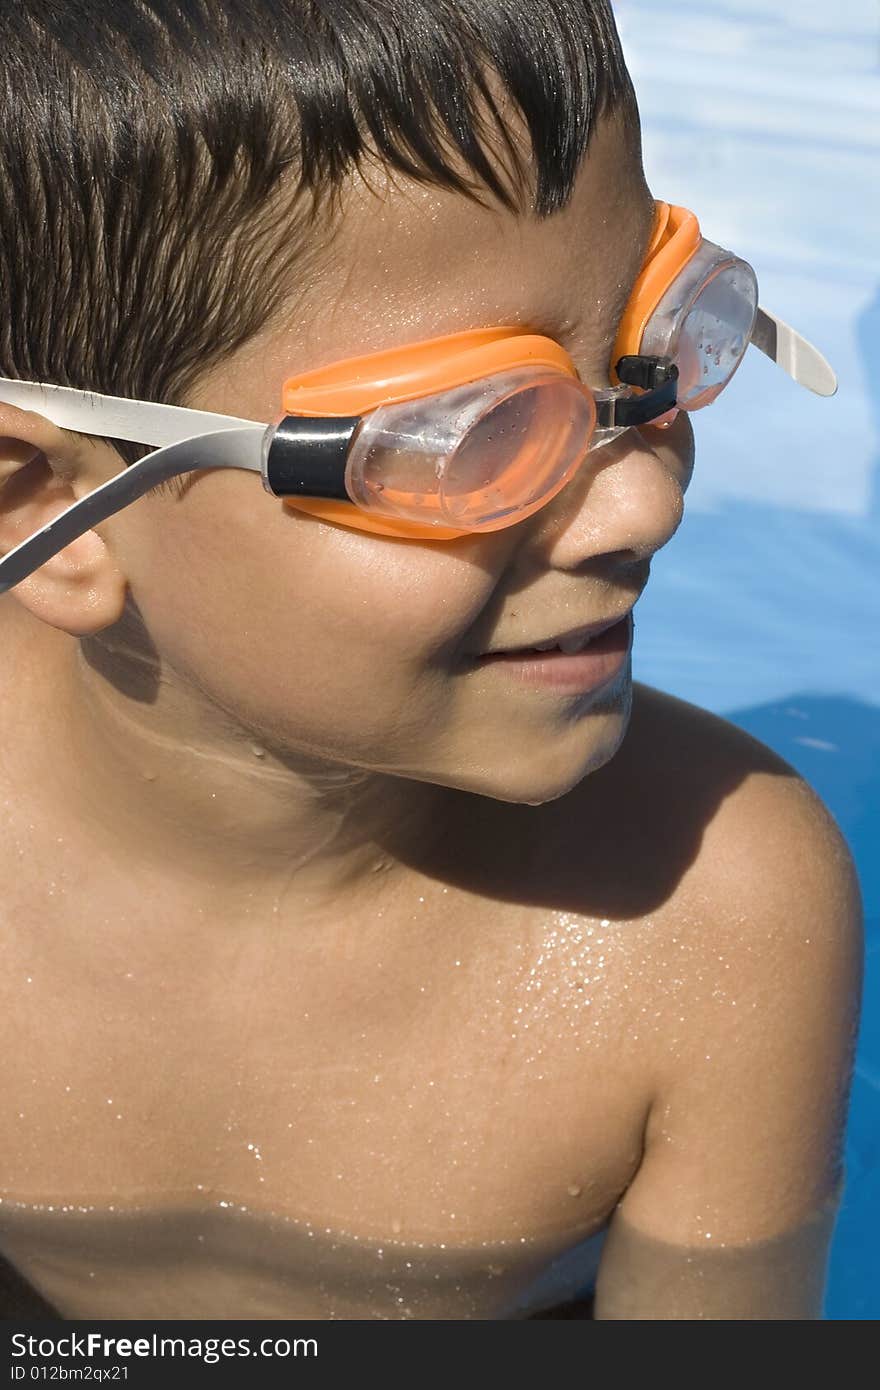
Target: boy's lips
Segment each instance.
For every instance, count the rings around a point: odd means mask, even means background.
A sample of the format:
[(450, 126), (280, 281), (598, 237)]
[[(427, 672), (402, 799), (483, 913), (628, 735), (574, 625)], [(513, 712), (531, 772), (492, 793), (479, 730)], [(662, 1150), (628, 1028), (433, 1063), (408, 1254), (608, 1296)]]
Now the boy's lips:
[(567, 652), (558, 649), (540, 652), (533, 649), (487, 653), (477, 660), (477, 668), (484, 670), (493, 670), (514, 678), (524, 685), (552, 690), (558, 694), (581, 695), (600, 688), (619, 676), (630, 653), (633, 633), (633, 617), (629, 609), (622, 618), (610, 624), (602, 624), (600, 632), (596, 633), (597, 624), (592, 625), (593, 637), (578, 650)]
[(629, 608), (622, 613), (575, 628), (570, 628), (554, 636), (543, 635), (529, 641), (512, 646), (500, 646), (482, 653), (483, 657), (520, 655), (559, 648), (568, 653), (579, 651), (606, 631), (622, 622), (633, 609)]

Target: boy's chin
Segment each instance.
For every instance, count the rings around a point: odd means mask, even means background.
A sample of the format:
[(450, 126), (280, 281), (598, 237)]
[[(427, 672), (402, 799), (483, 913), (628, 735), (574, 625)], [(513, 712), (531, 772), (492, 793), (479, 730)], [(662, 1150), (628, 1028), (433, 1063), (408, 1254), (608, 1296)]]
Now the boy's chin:
[[(570, 794), (588, 778), (610, 762), (617, 753), (622, 737), (611, 747), (605, 747), (602, 753), (590, 758), (588, 765), (581, 768), (573, 776), (570, 767), (564, 776), (554, 779), (549, 778), (545, 775), (537, 776), (527, 786), (525, 778), (520, 788), (499, 789), (495, 794), (495, 799), (536, 807), (557, 801)], [(487, 791), (484, 795), (493, 795)]]
[[(584, 730), (571, 730), (568, 736), (553, 743), (549, 738), (543, 743), (511, 740), (510, 748), (496, 759), (483, 758), (478, 771), (449, 778), (444, 784), (462, 791), (499, 801), (536, 807), (561, 799), (614, 759), (624, 741), (630, 718), (631, 694), (627, 693), (625, 700), (619, 694), (613, 709), (591, 722), (591, 737), (587, 743)], [(439, 777), (431, 777), (432, 781), (442, 782)]]

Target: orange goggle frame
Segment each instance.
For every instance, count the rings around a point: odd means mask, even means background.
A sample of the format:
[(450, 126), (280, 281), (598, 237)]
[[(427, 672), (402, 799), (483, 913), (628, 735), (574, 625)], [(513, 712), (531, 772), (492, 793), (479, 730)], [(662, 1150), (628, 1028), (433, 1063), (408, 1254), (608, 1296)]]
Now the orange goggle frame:
[(654, 228), (642, 267), (621, 320), (611, 362), (611, 381), (617, 382), (615, 366), (621, 357), (640, 353), (647, 325), (670, 286), (699, 249), (703, 240), (698, 220), (694, 213), (682, 207), (656, 201)]

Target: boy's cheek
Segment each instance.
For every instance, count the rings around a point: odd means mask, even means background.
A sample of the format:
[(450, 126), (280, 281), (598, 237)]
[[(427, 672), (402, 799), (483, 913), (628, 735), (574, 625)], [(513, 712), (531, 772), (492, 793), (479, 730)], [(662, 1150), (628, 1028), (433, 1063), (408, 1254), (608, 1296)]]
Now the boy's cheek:
[(432, 546), (386, 540), (352, 529), (330, 525), (290, 509), (264, 493), (256, 479), (215, 474), (201, 480), (182, 501), (151, 501), (121, 541), (131, 563), (128, 570), (132, 591), (156, 644), (174, 665), (211, 662), (220, 651), (250, 671), (262, 669), (268, 679), (307, 676), (323, 688), (372, 668), (374, 683), (382, 665), (389, 682), (417, 678), (420, 669), (459, 646), (483, 612), (498, 578), (482, 555), (476, 564), (471, 542)]
[(274, 553), (279, 574), (285, 572), (296, 589), (309, 594), (313, 614), (320, 615), (318, 626), (332, 646), (362, 653), (371, 664), (387, 660), (390, 669), (415, 675), (427, 663), (455, 649), (483, 613), (497, 581), (496, 566), (486, 563), (478, 538), (434, 544), (382, 538), (356, 529), (326, 524), (306, 515), (292, 516), (288, 511)]

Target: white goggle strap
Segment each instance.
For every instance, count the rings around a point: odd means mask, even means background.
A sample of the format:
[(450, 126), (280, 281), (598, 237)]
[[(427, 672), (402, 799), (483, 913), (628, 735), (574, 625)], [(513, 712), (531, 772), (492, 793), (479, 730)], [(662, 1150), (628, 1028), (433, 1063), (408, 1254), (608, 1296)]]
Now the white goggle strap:
[(793, 380), (819, 396), (830, 397), (837, 393), (838, 383), (834, 370), (816, 347), (782, 320), (759, 306), (755, 325), (750, 342), (785, 371)]
[(153, 446), (156, 450), (74, 503), (45, 526), (0, 558), (0, 594), (6, 592), (76, 539), (165, 480), (201, 468), (235, 468), (262, 473), (265, 436), (270, 426), (252, 421), (166, 405), (80, 392), (71, 388), (0, 378), (0, 401), (39, 413), (63, 429)]

